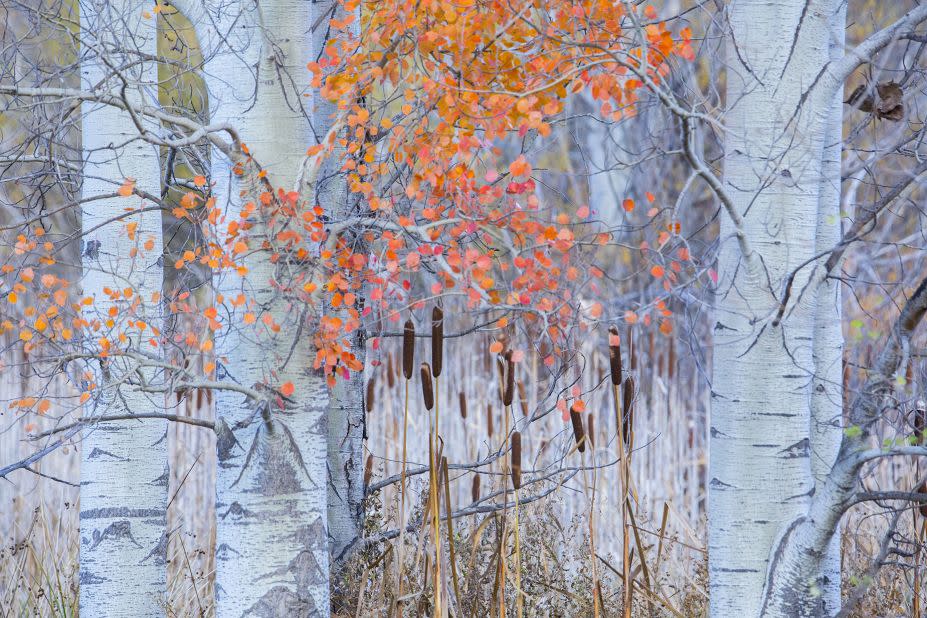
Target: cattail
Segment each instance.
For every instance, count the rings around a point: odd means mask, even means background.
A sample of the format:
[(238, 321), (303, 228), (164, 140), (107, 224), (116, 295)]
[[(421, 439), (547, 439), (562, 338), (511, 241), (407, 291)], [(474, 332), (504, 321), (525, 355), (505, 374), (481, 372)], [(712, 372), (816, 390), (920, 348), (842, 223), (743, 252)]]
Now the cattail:
[(494, 433), (493, 420), (493, 409), (491, 403), (487, 407), (487, 433), (489, 438), (491, 439)]
[(541, 439), (538, 451), (538, 456), (542, 455), (546, 449), (548, 445), (548, 440), (544, 439)]
[(372, 476), (374, 460), (373, 459), (373, 455), (368, 455), (365, 466), (364, 479), (364, 485), (369, 487)]
[(528, 404), (528, 400), (525, 387), (523, 381), (519, 380), (517, 383), (518, 393), (523, 416), (527, 417), (529, 415)]
[(405, 323), (403, 337), (403, 373), (406, 380), (410, 380), (413, 374), (414, 356), (415, 330), (412, 320), (408, 319)]
[(575, 440), (578, 446), (578, 450), (581, 452), (585, 452), (585, 435), (582, 422), (581, 413), (576, 410), (575, 407), (571, 407), (570, 414)]
[(630, 448), (631, 440), (631, 433), (633, 430), (633, 414), (634, 382), (632, 377), (629, 376), (625, 379), (623, 389), (622, 387), (623, 403), (622, 429), (625, 446)]
[(505, 376), (505, 365), (502, 359), (497, 357), (496, 362), (498, 377), (498, 384), (497, 382), (499, 399), (504, 401), (504, 387), (506, 379)]
[(436, 378), (440, 376), (442, 370), (443, 360), (443, 345), (444, 335), (443, 312), (439, 307), (434, 307), (432, 313), (432, 335), (431, 339), (432, 353), (432, 375)]
[(917, 445), (924, 443), (925, 429), (927, 429), (927, 404), (924, 402), (919, 400), (913, 413), (912, 425), (915, 432), (914, 436)]
[(386, 367), (387, 382), (390, 389), (394, 388), (395, 382), (395, 370), (393, 356), (391, 350), (387, 355), (387, 369)]
[(478, 473), (474, 475), (471, 487), (471, 501), (474, 503), (478, 502), (480, 498), (480, 476)]
[(513, 355), (511, 349), (505, 353), (506, 364), (504, 373), (505, 375), (505, 379), (502, 399), (504, 404), (506, 407), (511, 406), (514, 396), (514, 382), (515, 364), (512, 359)]
[[(916, 498), (915, 500), (921, 505), (917, 508), (923, 518), (927, 519), (927, 499), (923, 498)], [(922, 494), (927, 494), (927, 482), (920, 485), (915, 491), (915, 493)]]
[(467, 402), (465, 393), (461, 390), (459, 393), (459, 402), (460, 414), (463, 419), (467, 419)]
[(630, 369), (633, 373), (637, 369), (638, 365), (638, 360), (636, 347), (634, 339), (633, 333), (629, 331), (628, 336), (628, 352)]
[(513, 488), (516, 490), (520, 489), (521, 485), (521, 451), (522, 449), (521, 436), (520, 432), (515, 431), (512, 436), (511, 451), (511, 475)]
[(669, 345), (668, 356), (667, 375), (669, 380), (672, 381), (674, 377), (675, 372), (676, 358), (676, 353), (674, 340), (670, 339)]
[(423, 400), (427, 410), (432, 410), (434, 405), (434, 396), (430, 365), (426, 362), (421, 364), (420, 375), (421, 376)]
[(622, 381), (622, 366), (620, 342), (620, 337), (617, 328), (613, 326), (609, 328), (609, 349), (610, 371), (612, 385), (619, 386)]
[(587, 438), (591, 446), (595, 447), (594, 446), (594, 433), (595, 435), (594, 426), (594, 417), (592, 412), (587, 413), (587, 430), (588, 428)]
[(365, 408), (368, 413), (370, 413), (374, 406), (375, 378), (371, 377), (367, 384), (365, 398)]

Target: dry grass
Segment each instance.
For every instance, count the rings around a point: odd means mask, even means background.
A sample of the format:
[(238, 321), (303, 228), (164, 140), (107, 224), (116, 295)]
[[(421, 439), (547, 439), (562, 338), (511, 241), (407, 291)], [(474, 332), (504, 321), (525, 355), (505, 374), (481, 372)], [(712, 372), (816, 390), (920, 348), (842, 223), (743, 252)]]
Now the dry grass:
[[(525, 506), (520, 513), (521, 567), (519, 572), (525, 616), (593, 616), (594, 588), (585, 523), (581, 517), (564, 523), (558, 515), (558, 499)], [(517, 592), (511, 521), (503, 527), (501, 512), (454, 522), (453, 540), (460, 583), (460, 595), (449, 594), (452, 615), (463, 616), (497, 615), (501, 590), (506, 608), (516, 608)], [(336, 587), (341, 593), (333, 598), (333, 615), (343, 618), (358, 616), (394, 616), (396, 585), (395, 544), (379, 544), (357, 554), (346, 567)], [(660, 602), (647, 603), (644, 591), (639, 588), (632, 614), (636, 616), (703, 616), (706, 609), (704, 560), (695, 559), (686, 565), (684, 574), (677, 563), (665, 564), (660, 577), (660, 586), (678, 613), (661, 608)], [(434, 582), (429, 572), (421, 568), (423, 561), (414, 549), (429, 542), (426, 529), (424, 539), (417, 534), (407, 535), (403, 607), (402, 616), (431, 616)], [(622, 609), (623, 583), (612, 557), (599, 559), (602, 596), (602, 615), (621, 615)], [(507, 565), (507, 579), (504, 588), (497, 582), (500, 546)], [(370, 507), (376, 521), (385, 517), (375, 501)], [(505, 527), (510, 531), (504, 544), (502, 537)], [(668, 540), (666, 548), (674, 544)]]
[[(459, 354), (454, 340), (445, 340), (446, 360), (434, 406), (446, 411), (440, 418), (440, 454), (451, 466), (449, 470), (409, 475), (406, 521), (427, 523), (404, 536), (402, 615), (429, 616), (437, 598), (456, 616), (510, 615), (541, 616), (619, 616), (624, 612), (623, 550), (629, 547), (633, 588), (631, 616), (704, 616), (707, 610), (705, 535), (705, 392), (684, 392), (677, 385), (698, 383), (693, 368), (672, 354), (638, 342), (633, 454), (630, 473), (637, 496), (627, 541), (621, 527), (619, 469), (615, 464), (619, 417), (614, 412), (607, 348), (594, 341), (582, 350), (587, 363), (577, 382), (587, 403), (585, 453), (578, 452), (571, 426), (544, 396), (549, 386), (541, 366), (530, 357), (515, 367), (518, 402), (503, 406), (506, 377), (501, 385), (494, 361), (483, 354)], [(22, 471), (2, 486), (4, 543), (0, 553), (0, 616), (75, 616), (77, 600), (77, 489)], [(214, 534), (214, 437), (206, 430), (177, 423), (167, 435), (171, 451), (169, 589), (163, 602), (168, 616), (211, 616)], [(400, 474), (405, 384), (399, 341), (384, 344), (370, 378), (367, 453), (371, 483)], [(398, 539), (371, 543), (346, 566), (332, 584), (334, 613), (338, 616), (397, 616)], [(887, 524), (876, 508), (858, 507), (845, 526), (844, 556), (845, 592), (863, 582)], [(912, 557), (904, 557), (882, 570), (864, 594), (857, 616), (909, 616), (913, 600)], [(420, 377), (413, 374), (408, 423), (408, 468), (412, 473), (429, 462), (428, 438), (433, 428), (420, 396)], [(369, 495), (366, 531), (371, 538), (396, 529), (399, 518), (399, 482)], [(517, 525), (506, 444), (506, 429), (519, 432), (521, 471)], [(79, 442), (69, 451), (43, 464), (43, 472), (76, 481)], [(23, 419), (14, 419), (0, 438), (17, 454), (35, 447), (23, 442)], [(179, 413), (209, 418), (210, 401), (195, 394), (176, 404)], [(914, 483), (913, 473), (903, 466), (883, 466), (879, 485)], [(499, 503), (507, 496), (511, 506), (503, 511), (464, 515), (447, 524), (447, 512)], [(440, 540), (436, 543), (428, 512), (435, 499), (441, 507)], [(455, 468), (455, 464), (487, 460), (493, 453), (501, 456), (475, 470)], [(428, 342), (418, 341), (415, 358), (428, 359)], [(27, 386), (7, 377), (6, 392), (16, 393)], [(524, 411), (552, 410), (529, 424)], [(907, 536), (912, 536), (910, 512), (900, 520)], [(437, 479), (437, 492), (430, 491), (429, 478)], [(435, 591), (434, 573), (441, 573), (439, 590)]]

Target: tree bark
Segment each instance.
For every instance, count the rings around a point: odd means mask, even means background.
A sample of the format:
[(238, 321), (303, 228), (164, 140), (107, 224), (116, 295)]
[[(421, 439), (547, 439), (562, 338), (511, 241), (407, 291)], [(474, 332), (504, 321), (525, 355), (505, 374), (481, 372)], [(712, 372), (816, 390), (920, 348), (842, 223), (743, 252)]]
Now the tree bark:
[[(832, 99), (807, 94), (830, 58), (831, 26), (838, 3), (834, 1), (779, 0), (774, 2), (746, 0), (729, 4), (729, 25), (724, 185), (742, 218), (740, 226), (729, 218), (722, 220), (715, 340), (710, 439), (709, 534), (710, 615), (719, 617), (815, 615), (821, 608), (823, 582), (818, 572), (795, 607), (775, 609), (762, 603), (772, 550), (788, 525), (806, 513), (815, 487), (812, 469), (821, 470), (832, 457), (822, 442), (811, 443), (812, 406), (825, 417), (833, 413), (832, 406), (809, 404), (811, 378), (815, 373), (815, 351), (822, 366), (831, 358), (834, 342), (830, 332), (823, 330), (815, 350), (817, 292), (813, 289), (792, 305), (780, 323), (774, 319), (788, 275), (813, 257), (819, 232), (816, 222), (825, 175), (824, 156)], [(730, 237), (739, 232), (749, 237), (754, 254), (745, 257)], [(804, 290), (813, 269), (800, 269), (792, 286), (796, 293)], [(821, 458), (821, 466), (812, 463), (813, 456)]]
[[(84, 428), (81, 453), (80, 530), (80, 612), (85, 616), (132, 617), (164, 615), (160, 605), (166, 592), (165, 537), (167, 486), (166, 422), (152, 420), (105, 422)], [(162, 234), (160, 212), (146, 212), (94, 229), (111, 218), (140, 205), (137, 196), (92, 201), (83, 208), (83, 293), (95, 299), (94, 312), (105, 325), (93, 338), (108, 337), (115, 348), (129, 345), (156, 352), (147, 342), (153, 331), (141, 333), (125, 324), (127, 315), (158, 328), (161, 316), (143, 311), (160, 306), (151, 296), (162, 288), (161, 246)], [(84, 88), (100, 87), (101, 79), (110, 91), (119, 93), (124, 83), (111, 73), (98, 54), (104, 53), (110, 66), (119, 67), (127, 81), (123, 96), (132, 105), (157, 103), (146, 99), (156, 90), (156, 63), (136, 60), (135, 52), (156, 54), (156, 21), (141, 18), (147, 6), (132, 0), (95, 1), (82, 7), (82, 31), (94, 34), (84, 52), (95, 60), (82, 68)], [(126, 178), (135, 178), (137, 188), (157, 196), (160, 192), (159, 148), (139, 139), (139, 130), (129, 114), (116, 108), (87, 102), (83, 103), (84, 198), (113, 192)], [(116, 357), (101, 361), (102, 374), (84, 417), (162, 411), (164, 398), (147, 395), (128, 385), (119, 386), (116, 381), (132, 371), (132, 361)], [(143, 299), (138, 309), (132, 309), (132, 297), (113, 299), (103, 289), (132, 287), (134, 298)], [(119, 315), (112, 333), (105, 323), (113, 306)], [(118, 334), (126, 329), (130, 343), (119, 343)], [(138, 224), (132, 239), (127, 232), (126, 223)], [(146, 130), (158, 130), (146, 121), (140, 121)], [(155, 243), (150, 250), (141, 247), (148, 239)], [(147, 381), (156, 378), (145, 371)]]
[[(328, 527), (333, 570), (350, 556), (362, 534), (365, 490), (363, 483), (366, 422), (364, 395), (364, 372), (356, 372), (346, 379), (340, 376), (331, 391), (328, 412)], [(315, 179), (313, 199), (328, 212), (333, 225), (351, 218), (368, 214), (363, 201), (349, 191), (347, 180), (341, 169), (344, 149), (336, 143), (332, 156), (325, 159)], [(313, 49), (318, 55), (331, 37), (340, 31), (330, 27), (331, 20), (343, 20), (346, 15), (340, 3), (327, 0), (313, 5), (312, 23), (317, 25), (313, 34)], [(316, 90), (313, 102), (313, 125), (317, 135), (323, 141), (332, 129), (338, 109), (337, 105), (324, 99)], [(350, 341), (352, 351), (363, 364), (366, 359), (366, 333), (362, 326), (345, 338)], [(361, 229), (347, 229), (340, 237), (357, 253), (366, 254), (368, 248)], [(348, 308), (336, 309), (328, 306), (326, 312), (347, 322), (350, 318)], [(364, 305), (364, 295), (361, 289), (355, 307), (360, 312)], [(354, 20), (354, 34), (359, 33)]]
[[(817, 288), (811, 291), (815, 298), (813, 345), (813, 377), (810, 396), (811, 428), (810, 436), (812, 473), (815, 480), (815, 495), (823, 492), (840, 448), (843, 431), (843, 366), (842, 295), (839, 280), (825, 277), (823, 260), (816, 264), (813, 279)], [(841, 204), (843, 127), (843, 85), (834, 94), (828, 110), (819, 203), (816, 225), (815, 253), (819, 254), (836, 247), (842, 236), (840, 210)], [(826, 616), (835, 613), (841, 607), (841, 546), (838, 526), (821, 562), (820, 579), (821, 610)], [(831, 22), (830, 60), (837, 60), (843, 56), (845, 39), (846, 5), (840, 4)]]
[[(312, 334), (318, 318), (274, 282), (292, 283), (298, 265), (284, 260), (272, 263), (266, 251), (256, 251), (243, 260), (249, 273), (224, 272), (216, 284), (225, 301), (223, 328), (217, 333), (218, 378), (247, 385), (292, 383), (295, 389), (291, 397), (268, 396), (266, 402), (243, 402), (240, 395), (219, 390), (216, 394), (218, 441), (216, 595), (217, 616), (328, 616), (328, 548), (326, 528), (326, 424), (327, 390), (322, 376), (312, 368), (315, 354)], [(211, 122), (227, 122), (238, 128), (243, 142), (267, 174), (266, 179), (274, 188), (293, 188), (312, 137), (306, 110), (309, 75), (305, 65), (310, 59), (310, 3), (293, 0), (274, 0), (257, 4), (246, 0), (230, 8), (227, 2), (209, 1), (205, 13), (195, 16), (198, 5), (180, 6), (195, 24), (205, 25), (198, 34), (207, 60), (205, 72), (210, 95)], [(220, 229), (237, 218), (243, 201), (257, 201), (264, 182), (248, 174), (239, 179), (231, 170), (245, 158), (241, 152), (235, 162), (214, 151), (210, 179), (219, 205), (226, 215)], [(255, 304), (243, 309), (229, 303), (241, 293)], [(258, 322), (248, 327), (241, 322), (244, 311), (254, 312)], [(281, 327), (276, 332), (264, 326), (265, 315)], [(264, 222), (258, 220), (252, 235), (259, 233)]]

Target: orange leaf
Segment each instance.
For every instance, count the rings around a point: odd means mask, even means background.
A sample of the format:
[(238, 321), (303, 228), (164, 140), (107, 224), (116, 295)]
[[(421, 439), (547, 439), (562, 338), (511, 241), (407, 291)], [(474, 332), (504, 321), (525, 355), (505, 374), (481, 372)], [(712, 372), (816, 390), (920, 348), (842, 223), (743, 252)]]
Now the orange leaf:
[(489, 351), (493, 354), (497, 354), (502, 352), (503, 348), (503, 344), (498, 341), (494, 341), (490, 346)]
[(289, 397), (295, 392), (295, 386), (289, 381), (283, 384), (282, 384), (279, 390), (284, 396)]
[(118, 190), (118, 194), (124, 197), (128, 197), (132, 195), (134, 191), (136, 182), (135, 178), (126, 178), (124, 182)]

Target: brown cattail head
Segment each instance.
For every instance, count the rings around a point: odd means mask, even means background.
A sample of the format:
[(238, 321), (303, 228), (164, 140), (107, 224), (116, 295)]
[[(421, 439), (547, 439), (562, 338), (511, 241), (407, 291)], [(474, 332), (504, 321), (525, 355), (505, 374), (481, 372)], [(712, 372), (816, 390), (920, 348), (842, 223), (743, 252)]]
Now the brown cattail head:
[(512, 434), (511, 451), (511, 475), (513, 488), (517, 490), (521, 488), (521, 458), (522, 452), (521, 433), (516, 431)]
[(494, 421), (493, 409), (491, 403), (487, 407), (487, 434), (490, 439), (493, 437), (494, 432), (493, 419)]
[(368, 413), (370, 413), (374, 407), (375, 379), (373, 376), (367, 383), (365, 397), (365, 408)]
[(421, 364), (420, 374), (421, 378), (422, 386), (423, 401), (427, 410), (432, 410), (434, 406), (434, 396), (431, 370), (429, 364), (426, 362)]
[(474, 475), (471, 487), (471, 499), (473, 503), (479, 502), (480, 496), (480, 476), (478, 473)]
[(520, 403), (523, 414), (526, 418), (529, 414), (528, 407), (528, 398), (527, 398), (525, 386), (522, 380), (517, 381), (517, 386)]
[(511, 406), (514, 398), (514, 393), (515, 387), (514, 382), (515, 364), (513, 360), (513, 352), (510, 350), (505, 353), (505, 360), (506, 360), (504, 373), (505, 377), (503, 392), (502, 397), (503, 403), (506, 407)]
[(916, 406), (912, 413), (913, 417), (911, 422), (915, 433), (914, 437), (916, 441), (916, 444), (923, 444), (925, 437), (925, 430), (927, 430), (927, 403), (919, 400), (916, 404)]
[(578, 446), (578, 450), (581, 452), (585, 452), (585, 434), (582, 422), (581, 413), (574, 408), (576, 407), (571, 407), (570, 412), (570, 416), (575, 440)]
[(595, 447), (594, 446), (594, 433), (595, 435), (594, 426), (594, 416), (592, 412), (587, 413), (587, 438), (591, 446)]
[(633, 430), (634, 418), (633, 402), (634, 396), (634, 382), (632, 377), (628, 376), (625, 380), (622, 390), (623, 400), (622, 429), (625, 446), (630, 448), (631, 442), (631, 434)]
[(620, 342), (620, 337), (617, 328), (613, 326), (609, 328), (609, 349), (610, 371), (611, 380), (613, 385), (618, 386), (622, 384), (622, 366)]
[(406, 380), (411, 380), (414, 368), (414, 355), (415, 333), (414, 325), (411, 319), (407, 319), (405, 323), (403, 335), (403, 347), (402, 351), (403, 355), (403, 373)]
[[(915, 501), (919, 503), (918, 509), (922, 517), (927, 518), (927, 499), (921, 498), (915, 498)], [(915, 493), (922, 494), (927, 494), (927, 483), (922, 483), (915, 491)]]
[(432, 352), (432, 369), (433, 375), (436, 379), (441, 374), (443, 363), (444, 320), (443, 311), (438, 307), (434, 307), (432, 313), (432, 336), (431, 340)]
[(372, 477), (374, 460), (372, 455), (368, 455), (365, 466), (364, 479), (364, 483), (365, 487), (370, 485), (370, 481)]
[(467, 401), (465, 393), (461, 390), (459, 393), (459, 402), (460, 414), (463, 419), (467, 419)]
[(387, 355), (387, 362), (386, 371), (388, 387), (391, 389), (395, 386), (395, 369), (393, 359), (393, 355), (391, 351)]
[(542, 455), (546, 449), (548, 445), (548, 441), (546, 439), (542, 439), (540, 442), (538, 450), (538, 456)]
[(629, 330), (627, 340), (628, 353), (630, 370), (633, 372), (637, 369), (638, 365), (637, 347), (634, 340), (633, 332)]
[(505, 364), (502, 358), (497, 357), (496, 362), (498, 377), (498, 392), (500, 400), (504, 400), (504, 390), (506, 378), (505, 375)]

